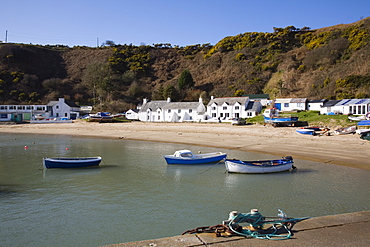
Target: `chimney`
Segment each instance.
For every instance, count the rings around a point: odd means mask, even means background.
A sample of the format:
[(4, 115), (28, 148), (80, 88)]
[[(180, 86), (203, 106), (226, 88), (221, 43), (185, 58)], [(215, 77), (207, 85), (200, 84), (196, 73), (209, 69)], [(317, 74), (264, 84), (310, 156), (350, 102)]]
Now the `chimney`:
[(147, 98), (143, 98), (143, 105), (147, 103)]
[(201, 97), (199, 97), (199, 103), (203, 103), (203, 101)]
[(170, 101), (171, 103), (171, 98), (169, 96), (167, 99), (168, 104)]
[(211, 96), (211, 100), (215, 99), (214, 98), (214, 96)]

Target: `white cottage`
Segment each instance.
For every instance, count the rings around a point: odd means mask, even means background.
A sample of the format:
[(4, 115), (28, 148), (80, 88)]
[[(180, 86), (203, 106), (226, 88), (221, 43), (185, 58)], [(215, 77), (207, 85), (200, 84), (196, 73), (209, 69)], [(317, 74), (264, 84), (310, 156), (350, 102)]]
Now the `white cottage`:
[(280, 111), (302, 111), (307, 110), (307, 98), (279, 98), (274, 101), (274, 107), (278, 109)]
[(58, 118), (75, 119), (80, 116), (79, 115), (80, 111), (80, 107), (73, 102), (69, 101), (65, 101), (65, 99), (60, 97), (58, 101), (50, 101), (47, 105), (47, 111), (46, 113), (47, 117), (54, 118)]
[(322, 100), (310, 100), (308, 101), (308, 105), (307, 110), (316, 111), (320, 111), (323, 106), (328, 100), (324, 99), (320, 99)]
[(198, 102), (169, 102), (168, 104), (164, 106), (163, 110), (164, 110), (165, 119), (164, 120), (168, 122), (184, 122), (189, 121), (191, 122), (204, 120), (204, 114), (206, 111), (206, 109), (202, 101), (202, 97), (201, 99), (200, 97)]
[(233, 118), (250, 118), (256, 116), (262, 109), (262, 104), (258, 101), (251, 101), (249, 97), (233, 97), (215, 98), (212, 96), (210, 101), (207, 106), (207, 113), (211, 118), (216, 119), (223, 120)]
[(331, 100), (325, 103), (321, 109), (320, 112), (322, 114), (336, 114), (357, 115), (366, 115), (370, 110), (370, 99), (344, 99), (342, 100)]
[(139, 109), (132, 109), (128, 110), (125, 114), (126, 118), (130, 120), (139, 120)]
[(164, 120), (163, 108), (166, 104), (170, 102), (170, 99), (167, 99), (167, 101), (148, 101), (147, 99), (143, 99), (143, 103), (139, 111), (139, 120), (141, 121), (154, 122), (163, 122)]
[(206, 110), (201, 98), (200, 98), (198, 102), (171, 102), (170, 97), (165, 101), (148, 101), (145, 98), (142, 105), (139, 110), (139, 121), (160, 122), (173, 122), (196, 121), (200, 121), (203, 117)]

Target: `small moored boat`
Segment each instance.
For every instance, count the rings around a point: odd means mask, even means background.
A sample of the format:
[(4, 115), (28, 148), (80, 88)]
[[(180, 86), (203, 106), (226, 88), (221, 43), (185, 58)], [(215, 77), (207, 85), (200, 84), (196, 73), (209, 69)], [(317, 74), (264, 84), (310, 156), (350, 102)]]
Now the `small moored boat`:
[(72, 158), (67, 158), (63, 157), (63, 158), (59, 157), (55, 158), (43, 158), (43, 163), (44, 167), (49, 169), (52, 168), (79, 168), (90, 167), (99, 166), (100, 163), (102, 159), (99, 155), (98, 157), (84, 157), (78, 158), (80, 157)]
[(248, 161), (226, 159), (225, 164), (227, 172), (232, 173), (271, 173), (287, 171), (295, 168), (293, 165), (293, 159), (290, 155), (281, 159), (271, 160)]
[(165, 155), (164, 157), (168, 165), (169, 164), (201, 164), (217, 162), (226, 159), (227, 154), (225, 153), (219, 152), (200, 154), (194, 154), (189, 150), (178, 150), (172, 155)]

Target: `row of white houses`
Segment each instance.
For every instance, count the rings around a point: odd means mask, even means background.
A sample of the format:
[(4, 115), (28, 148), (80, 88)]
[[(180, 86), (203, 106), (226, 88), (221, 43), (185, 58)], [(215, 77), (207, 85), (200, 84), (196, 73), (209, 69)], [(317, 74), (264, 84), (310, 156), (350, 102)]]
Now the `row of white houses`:
[(34, 120), (36, 119), (36, 117), (44, 119), (52, 118), (59, 119), (76, 119), (80, 114), (80, 107), (73, 102), (67, 101), (63, 98), (59, 98), (59, 101), (51, 101), (46, 105), (0, 105), (0, 121), (9, 121), (18, 122)]
[(209, 121), (228, 121), (233, 118), (250, 118), (258, 115), (261, 111), (263, 106), (276, 108), (283, 112), (313, 110), (325, 115), (343, 114), (350, 115), (366, 115), (370, 110), (370, 99), (321, 100), (309, 100), (306, 98), (281, 98), (273, 100), (259, 99), (250, 99), (250, 97), (230, 97), (216, 98), (212, 97), (206, 107), (204, 105), (200, 97), (199, 102), (171, 102), (170, 98), (165, 101), (149, 101), (145, 98), (142, 105), (139, 105), (137, 109), (127, 111), (126, 116), (128, 119), (152, 122), (160, 122)]
[(339, 114), (350, 115), (366, 115), (370, 110), (370, 99), (354, 99), (332, 100), (324, 100), (326, 99), (318, 100), (309, 100), (305, 98), (285, 98), (283, 99), (277, 99), (269, 103), (274, 103), (274, 107), (282, 111), (296, 111), (309, 110), (320, 111), (320, 114), (329, 115)]
[(212, 97), (206, 108), (201, 97), (198, 102), (171, 102), (170, 97), (165, 101), (149, 101), (146, 99), (143, 100), (143, 104), (135, 110), (130, 110), (126, 112), (126, 118), (134, 120), (153, 122), (186, 122), (221, 121), (229, 121), (233, 118), (250, 118), (259, 114), (262, 109), (262, 105), (260, 101), (256, 100), (252, 100), (248, 97), (234, 97), (216, 98)]
[[(336, 114), (355, 115), (365, 115), (370, 112), (370, 99), (319, 100), (312, 100), (310, 101), (306, 98), (282, 98), (271, 101), (265, 98), (253, 99), (249, 96), (245, 97), (231, 97), (211, 98), (206, 107), (200, 97), (198, 102), (171, 102), (171, 98), (161, 101), (149, 101), (143, 98), (143, 103), (134, 110), (127, 110), (126, 115), (127, 119), (151, 122), (184, 122), (188, 121), (193, 122), (211, 121), (227, 122), (234, 118), (250, 118), (259, 114), (262, 110), (262, 106), (278, 108), (281, 112), (312, 110), (320, 111), (320, 114), (332, 115)], [(12, 121), (16, 122), (34, 120), (36, 115), (44, 118), (71, 119), (77, 119), (83, 112), (83, 107), (78, 106), (73, 102), (67, 101), (62, 97), (57, 101), (51, 101), (46, 105), (0, 105), (0, 121)]]

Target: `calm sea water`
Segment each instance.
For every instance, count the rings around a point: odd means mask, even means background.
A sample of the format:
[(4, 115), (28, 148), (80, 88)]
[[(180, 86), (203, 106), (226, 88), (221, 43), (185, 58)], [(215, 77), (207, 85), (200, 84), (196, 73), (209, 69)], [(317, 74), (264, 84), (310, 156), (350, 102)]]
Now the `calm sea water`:
[[(366, 210), (370, 210), (370, 172), (351, 168), (295, 159), (296, 172), (254, 175), (240, 174), (227, 174), (223, 163), (193, 166), (175, 165), (168, 166), (162, 156), (184, 148), (202, 152), (225, 151), (230, 158), (255, 159), (278, 158), (274, 156), (230, 150), (183, 145), (145, 142), (139, 141), (81, 138), (66, 136), (49, 137), (40, 135), (28, 135), (0, 134), (0, 228), (0, 246), (95, 246), (173, 236), (193, 228), (218, 224), (227, 219), (230, 211), (237, 210), (244, 213), (257, 207), (264, 216), (276, 216), (278, 207), (291, 217), (320, 216)], [(100, 168), (64, 170), (60, 169), (42, 170), (42, 158), (56, 156), (96, 156), (100, 155), (104, 158)]]

